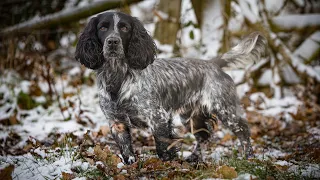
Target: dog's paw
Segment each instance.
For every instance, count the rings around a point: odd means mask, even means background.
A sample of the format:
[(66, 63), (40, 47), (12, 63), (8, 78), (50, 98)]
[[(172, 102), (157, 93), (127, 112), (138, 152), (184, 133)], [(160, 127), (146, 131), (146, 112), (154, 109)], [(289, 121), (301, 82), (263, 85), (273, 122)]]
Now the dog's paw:
[(248, 145), (243, 147), (244, 151), (244, 158), (246, 159), (250, 159), (254, 158), (254, 155), (253, 150), (251, 145)]
[(190, 163), (195, 162), (202, 162), (202, 160), (201, 156), (195, 153), (193, 153), (185, 159), (186, 161)]
[(158, 153), (159, 158), (163, 161), (169, 161), (174, 160), (177, 156), (176, 152), (173, 150), (169, 151), (163, 152), (162, 153)]
[(134, 156), (129, 156), (127, 163), (128, 164), (133, 164), (136, 160)]
[(123, 155), (120, 157), (123, 163), (129, 165), (134, 164), (132, 163), (136, 162), (136, 159), (133, 155), (131, 156), (124, 157)]

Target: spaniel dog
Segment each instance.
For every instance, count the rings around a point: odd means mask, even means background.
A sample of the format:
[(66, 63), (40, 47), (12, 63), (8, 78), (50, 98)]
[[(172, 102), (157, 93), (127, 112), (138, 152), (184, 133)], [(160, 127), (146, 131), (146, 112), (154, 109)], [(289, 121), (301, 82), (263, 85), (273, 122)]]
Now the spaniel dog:
[[(179, 148), (170, 146), (178, 136), (177, 129), (181, 128), (180, 125), (184, 125), (186, 131), (192, 129), (200, 131), (194, 131), (198, 143), (207, 140), (212, 132), (212, 120), (218, 119), (236, 135), (240, 141), (243, 151), (247, 157), (253, 155), (250, 139), (250, 132), (237, 96), (235, 84), (229, 75), (222, 71), (222, 67), (239, 66), (250, 61), (257, 61), (264, 50), (266, 39), (258, 33), (251, 34), (232, 49), (220, 57), (212, 60), (200, 60), (187, 58), (155, 59), (157, 49), (155, 43), (139, 20), (129, 15), (119, 12), (107, 12), (92, 18), (80, 36), (76, 49), (75, 56), (78, 61), (88, 68), (95, 70), (97, 77), (98, 90), (100, 106), (109, 123), (112, 135), (120, 150), (124, 162), (128, 164), (135, 162), (135, 156), (132, 146), (130, 128), (150, 128), (155, 139), (157, 155), (164, 161), (171, 160), (175, 157)], [(199, 149), (199, 143), (191, 156), (194, 161), (198, 156)], [(174, 123), (173, 118), (179, 116), (180, 123)]]

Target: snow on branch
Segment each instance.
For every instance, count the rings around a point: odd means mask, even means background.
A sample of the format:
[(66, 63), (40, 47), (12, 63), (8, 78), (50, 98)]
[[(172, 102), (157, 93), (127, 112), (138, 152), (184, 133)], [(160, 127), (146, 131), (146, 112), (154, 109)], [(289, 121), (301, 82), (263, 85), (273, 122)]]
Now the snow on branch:
[(319, 54), (320, 44), (320, 31), (316, 31), (302, 43), (301, 44), (294, 52), (293, 54), (296, 56), (297, 56), (304, 60), (304, 62), (308, 63), (312, 61), (317, 58)]
[(313, 27), (319, 29), (320, 27), (320, 14), (298, 14), (294, 15), (284, 15), (273, 17), (271, 22), (273, 26), (276, 26), (276, 30), (283, 31), (291, 31), (295, 29), (304, 29), (309, 27)]
[(29, 32), (33, 30), (53, 26), (55, 26), (72, 22), (75, 22), (79, 20), (106, 10), (117, 8), (124, 4), (131, 4), (142, 0), (102, 0), (100, 1), (95, 1), (87, 6), (83, 7), (78, 7), (70, 9), (66, 9), (59, 12), (41, 17), (36, 17), (32, 19), (25, 22), (20, 23), (10, 27), (5, 28), (0, 32), (0, 36), (3, 36), (11, 34), (25, 32)]
[(276, 34), (270, 32), (269, 34), (265, 34), (268, 40), (268, 42), (270, 46), (274, 51), (279, 53), (284, 60), (298, 73), (300, 74), (304, 74), (304, 73), (311, 77), (315, 78), (319, 83), (320, 81), (320, 75), (316, 72), (314, 68), (305, 64), (304, 63), (302, 59), (290, 51), (286, 45), (278, 38)]

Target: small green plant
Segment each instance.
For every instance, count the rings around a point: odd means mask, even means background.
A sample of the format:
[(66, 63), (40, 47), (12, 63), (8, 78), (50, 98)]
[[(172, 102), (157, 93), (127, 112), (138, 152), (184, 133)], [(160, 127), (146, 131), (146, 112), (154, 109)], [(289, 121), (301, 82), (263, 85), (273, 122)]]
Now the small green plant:
[(283, 170), (280, 168), (275, 164), (269, 160), (264, 160), (254, 159), (248, 160), (244, 159), (240, 159), (236, 157), (232, 157), (234, 158), (227, 158), (222, 161), (229, 166), (235, 167), (236, 170), (239, 174), (248, 173), (258, 177), (260, 179), (268, 179), (272, 178), (277, 179), (301, 179), (302, 177), (298, 174), (293, 173), (286, 170)]
[(25, 93), (21, 91), (18, 95), (17, 100), (17, 102), (20, 108), (22, 109), (29, 110), (34, 108), (38, 106), (39, 104), (33, 100), (31, 96), (30, 95)]

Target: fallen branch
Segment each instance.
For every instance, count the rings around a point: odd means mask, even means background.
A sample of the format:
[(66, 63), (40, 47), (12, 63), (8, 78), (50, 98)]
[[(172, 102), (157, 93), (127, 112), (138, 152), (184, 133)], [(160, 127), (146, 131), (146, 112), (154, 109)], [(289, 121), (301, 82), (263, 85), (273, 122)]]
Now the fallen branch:
[(4, 36), (12, 34), (29, 32), (33, 30), (40, 29), (47, 27), (52, 27), (64, 24), (67, 24), (71, 22), (75, 22), (79, 20), (98, 13), (111, 9), (117, 8), (124, 4), (128, 4), (127, 5), (141, 1), (142, 0), (105, 0), (103, 1), (96, 1), (84, 7), (78, 7), (71, 9), (66, 9), (59, 12), (41, 17), (35, 18), (10, 27), (5, 28), (0, 32), (0, 36)]

